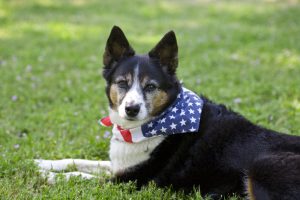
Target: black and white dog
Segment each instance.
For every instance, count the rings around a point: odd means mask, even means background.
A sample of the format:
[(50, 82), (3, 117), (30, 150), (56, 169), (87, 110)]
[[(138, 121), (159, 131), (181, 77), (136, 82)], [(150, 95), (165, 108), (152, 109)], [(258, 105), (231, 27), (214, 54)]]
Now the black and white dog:
[(110, 161), (91, 161), (76, 159), (54, 160), (35, 160), (42, 171), (48, 178), (49, 182), (54, 182), (56, 174), (50, 170), (65, 170), (71, 163), (77, 167), (78, 172), (65, 173), (66, 177), (79, 175), (85, 178), (95, 177), (89, 173), (105, 172), (113, 174), (113, 181), (125, 182), (130, 181), (135, 181), (138, 188), (153, 180), (159, 188), (171, 186), (174, 190), (182, 190), (187, 192), (199, 187), (203, 196), (208, 195), (217, 199), (235, 194), (258, 200), (300, 199), (300, 137), (287, 135), (263, 128), (250, 122), (242, 116), (228, 109), (224, 106), (213, 103), (203, 96), (198, 96), (182, 86), (175, 74), (178, 63), (178, 49), (175, 35), (173, 31), (168, 32), (155, 47), (146, 55), (136, 55), (122, 31), (119, 27), (113, 27), (107, 42), (103, 59), (104, 64), (103, 75), (107, 83), (106, 92), (109, 102), (109, 117), (102, 119), (101, 124), (108, 126), (113, 126), (113, 136), (111, 140), (109, 153)]

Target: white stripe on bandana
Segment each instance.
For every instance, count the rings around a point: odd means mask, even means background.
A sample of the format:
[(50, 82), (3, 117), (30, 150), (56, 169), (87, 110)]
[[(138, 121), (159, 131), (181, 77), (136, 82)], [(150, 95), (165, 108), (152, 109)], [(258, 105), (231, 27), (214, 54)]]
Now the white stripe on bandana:
[(141, 142), (150, 138), (151, 137), (163, 136), (167, 135), (187, 133), (197, 133), (199, 129), (200, 124), (200, 120), (203, 106), (203, 100), (197, 95), (193, 92), (185, 88), (182, 88), (175, 101), (168, 109), (159, 116), (149, 122), (146, 123), (139, 127), (134, 128), (125, 130), (116, 124), (112, 124), (108, 116), (98, 121), (104, 126), (113, 126), (113, 137), (118, 140), (130, 143), (136, 143)]

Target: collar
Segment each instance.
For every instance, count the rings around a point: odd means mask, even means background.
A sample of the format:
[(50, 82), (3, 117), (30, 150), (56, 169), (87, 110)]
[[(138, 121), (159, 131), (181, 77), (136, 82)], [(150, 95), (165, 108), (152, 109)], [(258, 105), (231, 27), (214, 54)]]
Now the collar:
[(177, 96), (176, 100), (161, 114), (157, 117), (146, 123), (141, 125), (141, 126), (129, 129), (123, 129), (119, 126), (111, 122), (109, 116), (99, 120), (99, 123), (104, 126), (113, 126), (113, 139), (130, 143), (136, 143), (141, 142), (153, 137), (164, 136), (176, 134), (191, 133), (197, 133), (199, 129), (201, 116), (203, 105), (203, 100), (197, 95), (193, 92), (183, 87), (182, 87), (180, 92)]

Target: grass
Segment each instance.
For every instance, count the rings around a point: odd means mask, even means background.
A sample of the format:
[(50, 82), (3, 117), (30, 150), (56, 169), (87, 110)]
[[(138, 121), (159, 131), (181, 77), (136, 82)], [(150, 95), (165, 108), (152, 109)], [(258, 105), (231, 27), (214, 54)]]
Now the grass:
[(162, 1), (148, 0), (116, 1), (76, 0), (72, 1), (46, 0), (10, 1), (0, 0), (0, 182), (0, 199), (182, 199), (202, 199), (196, 189), (190, 196), (156, 188), (152, 183), (137, 193), (132, 183), (119, 185), (101, 184), (96, 180), (86, 181), (74, 178), (69, 182), (60, 181), (57, 185), (49, 185), (39, 177), (31, 160), (35, 158), (52, 159), (71, 158), (99, 159), (106, 160), (109, 141), (105, 136), (109, 130), (97, 126), (97, 119), (107, 114), (107, 100), (104, 94), (104, 82), (101, 77), (102, 55), (105, 43), (111, 28), (115, 24), (122, 27), (136, 52), (146, 52), (152, 48), (165, 32), (172, 29), (176, 32), (180, 48), (178, 75), (184, 82), (187, 87), (206, 95), (215, 101), (223, 103), (241, 113), (255, 123), (290, 134), (300, 135), (300, 12), (300, 4), (296, 1), (199, 1), (195, 0), (183, 1)]

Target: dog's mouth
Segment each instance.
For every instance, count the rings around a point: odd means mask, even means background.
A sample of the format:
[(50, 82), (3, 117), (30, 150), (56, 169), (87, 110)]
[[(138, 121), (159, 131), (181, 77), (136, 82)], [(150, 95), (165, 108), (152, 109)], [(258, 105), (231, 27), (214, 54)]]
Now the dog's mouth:
[(132, 117), (126, 116), (125, 119), (129, 121), (138, 121), (140, 120), (135, 117)]
[(131, 122), (136, 122), (136, 123), (148, 121), (150, 117), (151, 116), (146, 116), (142, 118), (137, 116), (136, 117), (132, 117), (128, 116), (122, 117), (119, 115), (122, 119), (123, 117), (123, 120)]

